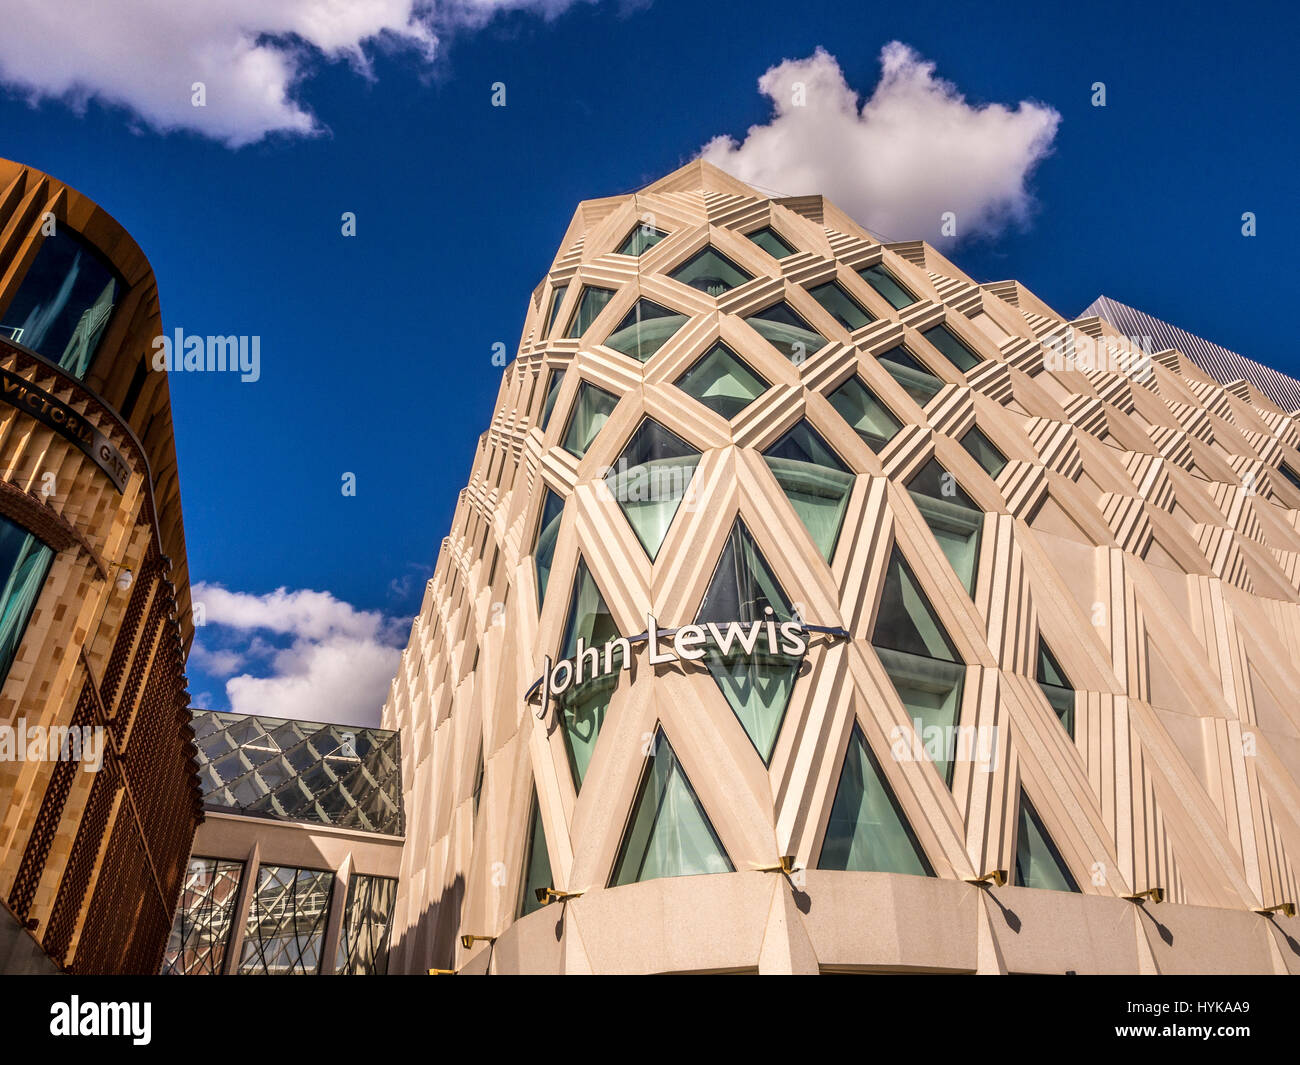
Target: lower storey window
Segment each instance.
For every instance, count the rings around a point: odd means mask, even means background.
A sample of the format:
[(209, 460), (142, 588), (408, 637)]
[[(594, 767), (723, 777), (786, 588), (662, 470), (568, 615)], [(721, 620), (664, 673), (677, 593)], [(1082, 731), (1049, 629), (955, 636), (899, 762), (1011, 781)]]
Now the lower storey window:
[(6, 679), (21, 642), (29, 620), (54, 557), (54, 551), (24, 528), (0, 516), (0, 601), (0, 685)]

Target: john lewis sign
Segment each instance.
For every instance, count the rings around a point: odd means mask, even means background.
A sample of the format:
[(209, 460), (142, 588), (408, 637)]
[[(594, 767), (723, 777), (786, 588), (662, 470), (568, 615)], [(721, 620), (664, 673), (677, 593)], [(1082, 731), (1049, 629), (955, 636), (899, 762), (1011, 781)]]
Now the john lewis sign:
[(662, 629), (653, 615), (647, 615), (647, 631), (635, 637), (620, 636), (599, 647), (589, 647), (579, 637), (575, 657), (554, 663), (547, 656), (543, 675), (529, 689), (525, 698), (531, 701), (540, 691), (542, 707), (537, 716), (544, 717), (552, 698), (560, 696), (573, 687), (631, 667), (633, 644), (648, 643), (648, 663), (652, 666), (680, 661), (701, 661), (712, 651), (725, 655), (802, 657), (807, 652), (810, 635), (818, 633), (835, 638), (848, 638), (844, 629), (810, 625), (798, 620), (778, 621), (769, 606), (763, 619), (751, 622), (689, 624), (672, 629)]

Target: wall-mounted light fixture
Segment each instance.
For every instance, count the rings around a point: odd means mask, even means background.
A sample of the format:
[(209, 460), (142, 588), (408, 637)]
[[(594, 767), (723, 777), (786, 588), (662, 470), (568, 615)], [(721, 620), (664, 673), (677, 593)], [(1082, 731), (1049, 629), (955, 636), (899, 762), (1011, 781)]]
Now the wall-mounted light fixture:
[(481, 941), (491, 944), (495, 942), (496, 937), (470, 934), (465, 934), (460, 937), (461, 944), (466, 949), (470, 949), (475, 942)]
[(1000, 887), (1005, 886), (1008, 882), (1008, 874), (1006, 870), (994, 869), (978, 877), (966, 879), (967, 883), (979, 885), (990, 885)]
[(1123, 896), (1127, 901), (1140, 902), (1148, 897), (1153, 904), (1158, 904), (1163, 902), (1165, 898), (1165, 894), (1163, 888), (1159, 887), (1154, 887), (1129, 895)]
[(1295, 902), (1283, 902), (1270, 907), (1255, 910), (1254, 912), (1260, 915), (1267, 915), (1278, 912), (1282, 913), (1285, 917), (1295, 917), (1297, 910)]
[(790, 875), (796, 871), (795, 862), (795, 856), (791, 855), (783, 855), (778, 860), (778, 864), (765, 866), (754, 866), (755, 871), (764, 872), (779, 872), (786, 875)]
[(450, 969), (430, 968), (428, 971), (428, 975), (456, 975), (457, 971), (454, 969)]
[(538, 902), (544, 906), (557, 901), (561, 902), (580, 897), (584, 892), (564, 892), (550, 887), (536, 888), (535, 895)]

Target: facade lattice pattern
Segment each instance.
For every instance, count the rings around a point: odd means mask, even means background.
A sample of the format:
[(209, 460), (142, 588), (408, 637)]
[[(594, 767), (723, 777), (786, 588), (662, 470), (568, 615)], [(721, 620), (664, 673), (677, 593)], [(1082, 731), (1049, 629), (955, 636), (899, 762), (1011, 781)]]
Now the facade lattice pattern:
[[(1015, 281), (980, 286), (923, 242), (882, 245), (821, 197), (772, 200), (698, 162), (635, 194), (582, 203), (537, 291), (384, 711), (384, 726), (402, 731), (408, 829), (394, 930), (395, 969), (572, 970), (1242, 971), (1299, 968), (1297, 919), (1252, 912), (1296, 901), (1300, 836), (1300, 423), (1245, 380), (1221, 385), (1175, 349), (1136, 367), (1062, 364), (1056, 355), (1114, 335), (1099, 318), (1067, 322)], [(648, 614), (664, 627), (770, 619), (808, 637), (779, 649), (652, 665), (646, 641), (631, 645), (632, 665), (542, 704), (525, 698), (545, 666), (646, 630)], [(581, 896), (540, 908), (544, 889)], [(1162, 905), (1126, 899), (1158, 888)]]

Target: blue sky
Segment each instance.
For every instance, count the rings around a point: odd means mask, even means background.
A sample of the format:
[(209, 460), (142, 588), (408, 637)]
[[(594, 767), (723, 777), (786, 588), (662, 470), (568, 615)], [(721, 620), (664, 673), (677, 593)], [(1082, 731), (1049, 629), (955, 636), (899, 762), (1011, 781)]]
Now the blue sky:
[[(103, 96), (147, 100), (163, 70), (184, 81), (184, 62), (138, 56), (142, 89), (87, 80), (76, 106), (47, 94), (34, 105), (32, 76), (0, 45), (0, 154), (47, 170), (99, 201), (133, 234), (155, 267), (166, 328), (194, 333), (260, 335), (263, 373), (256, 384), (204, 375), (174, 376), (172, 391), (192, 579), (227, 589), (225, 624), (205, 628), (190, 673), (196, 702), (225, 708), (228, 678), (298, 676), (292, 709), (301, 716), (375, 719), (382, 690), (331, 708), (319, 661), (359, 641), (384, 648), (402, 643), (499, 388), (491, 345), (516, 346), (528, 295), (546, 271), (578, 200), (631, 191), (694, 157), (709, 140), (771, 121), (771, 103), (756, 87), (765, 70), (823, 47), (864, 100), (880, 79), (882, 47), (897, 39), (930, 63), (970, 104), (1035, 102), (1060, 114), (1049, 153), (1027, 169), (1026, 219), (959, 243), (949, 254), (977, 280), (1019, 279), (1062, 313), (1075, 314), (1103, 292), (1293, 374), (1300, 361), (1288, 339), (1298, 128), (1290, 52), (1298, 21), (1288, 7), (1181, 5), (1177, 19), (1137, 5), (1092, 4), (1073, 15), (1041, 3), (950, 15), (942, 5), (748, 1), (737, 18), (737, 4), (508, 1), (551, 12), (511, 11), (491, 19), (449, 14), (432, 39), (366, 49), (370, 69), (302, 47), (291, 101), (315, 133), (276, 132), (240, 147), (196, 131), (157, 132), (157, 114), (102, 102)], [(828, 150), (815, 166), (852, 182), (851, 163)], [(6, 19), (40, 18), (26, 0), (0, 0)], [(244, 684), (240, 708), (288, 689)], [(341, 212), (357, 213), (357, 237), (341, 237)], [(507, 107), (490, 106), (491, 85), (506, 83)], [(1257, 214), (1258, 236), (1241, 235), (1244, 211)], [(357, 496), (341, 495), (342, 473), (356, 473)], [(1090, 105), (1096, 81), (1106, 83), (1107, 107)]]

